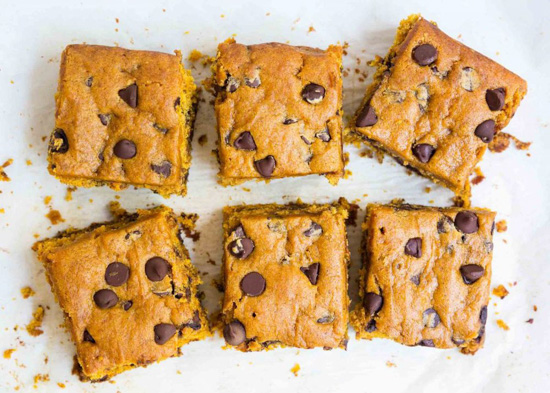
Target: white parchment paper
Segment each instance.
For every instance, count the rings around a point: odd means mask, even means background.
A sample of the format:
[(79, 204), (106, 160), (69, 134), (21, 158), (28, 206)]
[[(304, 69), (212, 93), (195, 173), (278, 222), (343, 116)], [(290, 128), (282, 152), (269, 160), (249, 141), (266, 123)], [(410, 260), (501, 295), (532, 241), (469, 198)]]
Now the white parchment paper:
[[(14, 164), (4, 169), (13, 180), (0, 184), (0, 351), (16, 348), (10, 359), (0, 357), (0, 391), (55, 391), (61, 382), (69, 392), (235, 392), (423, 392), (547, 392), (550, 381), (549, 299), (550, 269), (550, 166), (547, 161), (550, 138), (548, 100), (550, 85), (549, 3), (545, 1), (359, 1), (148, 1), (2, 1), (0, 24), (0, 164), (11, 157)], [(219, 336), (183, 347), (183, 356), (118, 375), (112, 383), (82, 384), (71, 372), (75, 347), (61, 326), (63, 316), (53, 297), (41, 267), (30, 248), (38, 235), (42, 239), (70, 226), (81, 227), (110, 218), (106, 206), (118, 194), (106, 188), (78, 189), (70, 202), (64, 199), (67, 187), (46, 173), (47, 138), (54, 124), (54, 103), (60, 55), (66, 44), (82, 42), (170, 52), (180, 48), (185, 55), (194, 48), (213, 56), (218, 42), (234, 35), (238, 41), (248, 44), (273, 41), (324, 48), (333, 43), (350, 43), (345, 60), (345, 113), (353, 114), (370, 79), (361, 74), (373, 72), (365, 63), (376, 54), (384, 55), (392, 42), (399, 20), (416, 11), (436, 21), (444, 31), (524, 77), (529, 82), (529, 93), (506, 131), (533, 143), (528, 152), (510, 148), (502, 154), (487, 153), (480, 167), (487, 178), (473, 189), (473, 205), (498, 210), (498, 219), (508, 221), (508, 231), (495, 234), (492, 288), (502, 283), (511, 293), (504, 299), (491, 297), (485, 347), (474, 356), (463, 356), (456, 350), (405, 347), (386, 340), (355, 341), (353, 330), (347, 351), (280, 349), (264, 353), (244, 353), (221, 350), (222, 340)], [(367, 202), (386, 202), (399, 196), (412, 203), (449, 206), (452, 194), (386, 159), (382, 164), (359, 154), (363, 150), (347, 145), (352, 175), (333, 188), (323, 177), (276, 180), (268, 184), (253, 182), (227, 189), (216, 184), (217, 163), (210, 151), (215, 148), (215, 122), (210, 96), (203, 91), (196, 127), (188, 196), (165, 199), (146, 190), (129, 190), (119, 193), (121, 205), (129, 210), (164, 203), (179, 211), (199, 213), (200, 241), (185, 240), (205, 281), (206, 307), (214, 313), (222, 296), (210, 283), (221, 275), (221, 208), (228, 204), (303, 201), (327, 202), (342, 196), (361, 205), (360, 222)], [(353, 259), (350, 274), (350, 295), (356, 301), (360, 227), (350, 227), (349, 238)], [(24, 328), (38, 305), (45, 306), (44, 334), (32, 338)], [(60, 211), (66, 222), (53, 226), (46, 217), (45, 196), (52, 196), (51, 207)], [(209, 69), (197, 63), (192, 71), (198, 83), (209, 75)], [(23, 300), (19, 290), (29, 284), (37, 295)], [(49, 382), (33, 382), (36, 374), (48, 374)], [(496, 325), (499, 318), (509, 326), (507, 332)], [(202, 134), (209, 140), (203, 147), (197, 141)], [(290, 370), (296, 363), (301, 367), (297, 377)]]

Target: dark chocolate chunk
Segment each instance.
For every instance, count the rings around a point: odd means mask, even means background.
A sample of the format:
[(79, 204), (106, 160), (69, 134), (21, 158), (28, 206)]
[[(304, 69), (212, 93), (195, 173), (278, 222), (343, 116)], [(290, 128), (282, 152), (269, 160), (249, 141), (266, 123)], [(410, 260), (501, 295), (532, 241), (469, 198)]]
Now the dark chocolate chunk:
[(438, 314), (433, 308), (429, 308), (423, 312), (423, 323), (425, 327), (432, 328), (436, 328), (439, 324), (441, 322), (440, 318)]
[(306, 230), (303, 232), (304, 236), (309, 237), (315, 237), (320, 236), (323, 232), (322, 226), (312, 220), (310, 227)]
[(245, 84), (250, 87), (252, 88), (256, 88), (260, 86), (261, 83), (259, 78), (258, 77), (252, 78), (254, 79), (245, 78)]
[(229, 252), (235, 257), (240, 259), (244, 259), (248, 257), (253, 251), (255, 247), (254, 243), (251, 239), (247, 238), (240, 238), (231, 242), (228, 247)]
[(412, 56), (414, 61), (418, 64), (422, 66), (430, 65), (437, 60), (438, 53), (437, 49), (433, 46), (429, 44), (423, 44), (414, 48), (412, 52)]
[(98, 158), (100, 161), (104, 161), (104, 151), (102, 151), (98, 154)]
[(226, 81), (225, 84), (226, 84), (225, 89), (230, 93), (231, 93), (235, 92), (238, 88), (240, 84), (238, 80), (233, 77), (229, 76)]
[(417, 286), (420, 284), (420, 274), (418, 274), (416, 275), (411, 277), (410, 280), (411, 282)]
[(312, 285), (316, 285), (318, 281), (318, 279), (320, 268), (320, 263), (314, 263), (306, 267), (300, 267), (301, 272), (304, 273), (309, 280)]
[(138, 103), (138, 89), (137, 84), (133, 84), (125, 88), (118, 91), (118, 93), (119, 97), (127, 103), (130, 107), (135, 108), (137, 107)]
[(491, 111), (500, 111), (503, 107), (505, 103), (505, 96), (506, 94), (504, 88), (499, 88), (495, 89), (488, 89), (485, 96), (486, 100), (488, 106)]
[(178, 96), (174, 102), (174, 107), (176, 110), (179, 105), (180, 107), (181, 100), (180, 96), (179, 98)]
[(365, 328), (365, 331), (370, 333), (371, 332), (376, 331), (376, 321), (373, 319), (371, 319), (367, 324)]
[(286, 118), (283, 120), (283, 124), (286, 125), (293, 124), (297, 122), (298, 120), (291, 118)]
[(190, 328), (195, 331), (200, 329), (202, 325), (201, 324), (200, 316), (198, 311), (195, 311), (194, 315), (191, 321), (185, 324), (185, 326)]
[(437, 230), (439, 234), (444, 233), (449, 233), (454, 226), (453, 220), (449, 217), (445, 215), (438, 221), (437, 226)]
[(408, 240), (405, 246), (405, 254), (408, 255), (418, 258), (420, 258), (422, 254), (422, 239), (418, 237), (414, 238), (412, 238)]
[(418, 344), (419, 346), (430, 347), (435, 347), (433, 340), (429, 339), (422, 339)]
[(317, 320), (317, 323), (324, 324), (332, 323), (334, 321), (335, 317), (332, 315), (327, 315), (322, 317)]
[(53, 132), (50, 139), (49, 146), (49, 151), (53, 153), (59, 153), (63, 154), (68, 151), (69, 147), (68, 139), (63, 129), (56, 128)]
[(249, 296), (258, 296), (262, 294), (265, 290), (266, 286), (266, 282), (264, 278), (260, 273), (256, 272), (250, 272), (243, 277), (240, 283), (240, 287), (243, 292)]
[(315, 137), (323, 141), (324, 142), (328, 142), (331, 140), (331, 136), (328, 129), (325, 129), (316, 133), (315, 132)]
[(151, 164), (151, 169), (156, 173), (164, 177), (169, 177), (171, 173), (172, 164), (168, 161), (164, 161), (159, 165)]
[(432, 145), (428, 144), (420, 144), (413, 146), (412, 151), (413, 149), (413, 153), (418, 159), (421, 163), (428, 163), (435, 152), (435, 148)]
[(451, 340), (455, 345), (459, 346), (465, 343), (465, 340), (458, 338), (456, 338), (452, 337)]
[(91, 87), (93, 83), (93, 78), (91, 75), (85, 82), (85, 83), (87, 87)]
[(101, 289), (95, 293), (93, 297), (94, 301), (99, 308), (103, 309), (107, 309), (112, 307), (116, 305), (118, 301), (118, 297), (115, 292), (109, 289)]
[(483, 122), (476, 127), (475, 131), (475, 135), (481, 139), (484, 143), (488, 143), (492, 141), (494, 137), (495, 133), (495, 121), (490, 119)]
[(324, 87), (314, 83), (310, 83), (303, 88), (302, 93), (302, 98), (307, 102), (311, 104), (317, 104), (321, 102), (325, 96), (325, 91)]
[(107, 126), (109, 124), (111, 116), (110, 114), (99, 114), (98, 116), (101, 122), (104, 126)]
[(371, 126), (377, 123), (378, 119), (378, 118), (373, 107), (371, 107), (369, 103), (363, 107), (363, 108), (357, 117), (356, 122), (356, 127), (364, 127)]
[(382, 296), (372, 292), (368, 292), (365, 296), (363, 300), (363, 302), (367, 315), (371, 316), (377, 313), (381, 308), (383, 304), (383, 300)]
[(175, 335), (177, 331), (176, 327), (172, 324), (162, 323), (155, 325), (154, 330), (154, 338), (155, 342), (159, 345), (163, 345), (171, 338)]
[(474, 264), (467, 264), (469, 265), (464, 265), (460, 267), (460, 272), (465, 283), (465, 284), (469, 285), (474, 283), (478, 280), (484, 275), (485, 269), (481, 266)]
[(171, 270), (171, 266), (168, 261), (162, 258), (157, 256), (158, 257), (153, 257), (148, 260), (145, 265), (145, 272), (148, 279), (155, 282), (162, 281)]
[(455, 217), (454, 222), (456, 229), (464, 233), (469, 234), (477, 232), (479, 228), (478, 218), (476, 214), (472, 212), (468, 211), (460, 211)]
[(245, 234), (243, 226), (241, 224), (234, 228), (232, 232), (235, 237), (238, 238), (244, 238), (245, 236)]
[(92, 336), (88, 331), (89, 330), (84, 330), (83, 335), (83, 341), (88, 342), (95, 344), (96, 342), (94, 338)]
[(167, 134), (169, 130), (168, 128), (165, 128), (156, 123), (154, 123), (153, 126), (154, 128), (163, 134)]
[(127, 311), (132, 307), (133, 303), (134, 302), (130, 300), (123, 303), (123, 308), (126, 312)]
[(271, 177), (276, 165), (276, 161), (274, 157), (271, 155), (269, 155), (264, 158), (256, 161), (254, 161), (255, 169), (264, 177)]
[(485, 325), (487, 321), (487, 314), (488, 316), (487, 310), (487, 306), (483, 306), (480, 311), (480, 321), (482, 325)]
[(130, 271), (129, 267), (122, 263), (118, 262), (113, 262), (108, 265), (106, 269), (105, 276), (105, 280), (109, 285), (117, 287), (122, 285), (127, 282), (129, 277)]
[(242, 343), (246, 340), (246, 333), (244, 325), (238, 320), (234, 320), (228, 324), (224, 326), (223, 333), (224, 338), (228, 345), (237, 346)]
[(125, 159), (130, 159), (134, 157), (137, 153), (137, 149), (135, 143), (127, 139), (123, 139), (116, 143), (113, 150), (115, 155), (120, 158)]
[(251, 151), (253, 151), (257, 149), (255, 142), (250, 132), (248, 131), (244, 131), (246, 132), (241, 133), (236, 139), (233, 144), (235, 148), (242, 150)]

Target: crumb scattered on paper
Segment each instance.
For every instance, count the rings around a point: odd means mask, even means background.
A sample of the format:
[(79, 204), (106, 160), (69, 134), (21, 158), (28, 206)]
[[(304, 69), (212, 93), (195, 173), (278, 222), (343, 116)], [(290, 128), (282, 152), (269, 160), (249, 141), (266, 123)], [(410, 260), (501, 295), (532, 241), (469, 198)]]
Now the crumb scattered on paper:
[(17, 350), (13, 348), (12, 349), (8, 349), (3, 352), (3, 357), (6, 359), (10, 359), (12, 354)]
[(77, 190), (77, 188), (75, 187), (67, 187), (65, 198), (66, 201), (71, 201), (73, 199), (72, 194), (73, 192)]
[(501, 220), (497, 222), (495, 227), (496, 227), (497, 232), (501, 233), (506, 231), (507, 229), (507, 224), (506, 220)]
[(480, 168), (476, 167), (474, 171), (476, 176), (472, 179), (471, 183), (474, 185), (476, 185), (482, 182), (485, 178), (485, 177)]
[(294, 375), (295, 376), (297, 377), (298, 375), (298, 373), (300, 369), (300, 366), (297, 362), (291, 369), (291, 371)]
[(28, 286), (21, 288), (21, 290), (20, 291), (23, 298), (26, 299), (35, 295), (35, 291), (29, 286)]
[(312, 26), (310, 26), (307, 33), (308, 33), (308, 34), (316, 31), (314, 27)]
[(529, 318), (526, 322), (526, 323), (533, 324), (534, 320), (533, 318)]
[(13, 163), (13, 159), (11, 158), (7, 160), (6, 160), (0, 169), (0, 181), (9, 181), (11, 180), (7, 174), (3, 169), (9, 166)]
[(498, 326), (502, 329), (506, 331), (510, 330), (509, 329), (508, 325), (502, 320), (500, 319), (499, 318), (496, 322)]
[(62, 222), (65, 222), (65, 219), (64, 219), (59, 211), (51, 209), (45, 216), (45, 217), (49, 219), (52, 225), (56, 225)]
[(50, 381), (50, 378), (48, 374), (38, 374), (34, 376), (34, 386), (33, 386), (36, 390), (38, 382), (46, 382)]
[(424, 193), (430, 193), (431, 191), (431, 187), (427, 187), (429, 186), (425, 187), (424, 191), (426, 192)]
[(516, 149), (521, 150), (528, 150), (532, 142), (524, 142), (520, 140), (512, 135), (504, 132), (500, 132), (496, 134), (492, 142), (489, 143), (489, 150), (496, 153), (500, 153), (504, 151), (510, 146), (510, 142), (513, 141)]
[(533, 309), (536, 313), (538, 311), (538, 307), (535, 305), (534, 304)]
[(61, 387), (59, 388), (64, 389), (66, 387), (64, 383), (59, 382), (57, 383), (58, 387)]
[(498, 285), (500, 286), (495, 287), (492, 292), (493, 294), (494, 295), (499, 297), (502, 299), (504, 299), (509, 293), (509, 291), (502, 285)]
[(394, 363), (390, 361), (387, 361), (386, 364), (386, 366), (390, 368), (394, 368), (398, 366)]
[(349, 214), (347, 219), (346, 220), (346, 225), (355, 227), (357, 224), (357, 218), (359, 207), (357, 204), (353, 203), (352, 202), (349, 206)]
[(208, 141), (207, 135), (205, 134), (201, 135), (198, 139), (198, 142), (200, 146), (204, 146)]
[(195, 62), (201, 59), (203, 56), (202, 52), (196, 49), (193, 49), (189, 54), (188, 59), (189, 61), (194, 62)]
[(26, 327), (27, 332), (32, 336), (38, 336), (42, 334), (43, 334), (43, 330), (41, 329), (42, 323), (44, 316), (44, 309), (42, 306), (38, 306), (36, 310), (33, 314), (33, 318), (29, 324)]
[(191, 238), (194, 243), (200, 239), (200, 232), (196, 231), (193, 231), (187, 228), (185, 228), (184, 230), (186, 238)]

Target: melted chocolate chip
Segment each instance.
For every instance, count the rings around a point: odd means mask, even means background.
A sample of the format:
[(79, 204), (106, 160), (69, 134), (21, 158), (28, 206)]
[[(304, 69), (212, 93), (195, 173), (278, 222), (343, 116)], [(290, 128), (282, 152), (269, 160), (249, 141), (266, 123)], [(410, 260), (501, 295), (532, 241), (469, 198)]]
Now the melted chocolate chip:
[(438, 221), (437, 226), (437, 230), (439, 234), (444, 233), (449, 233), (454, 226), (453, 220), (449, 217), (445, 215)]
[(365, 328), (365, 331), (370, 333), (371, 332), (376, 331), (376, 321), (373, 319), (371, 319), (367, 324)]
[(319, 139), (324, 142), (328, 142), (331, 140), (331, 136), (328, 129), (323, 129), (325, 130), (320, 131), (315, 134), (315, 137)]
[(420, 274), (418, 274), (416, 275), (411, 277), (410, 280), (411, 282), (417, 286), (420, 284)]
[(271, 155), (269, 155), (264, 158), (253, 162), (256, 169), (263, 177), (267, 177), (268, 178), (272, 176), (274, 170), (276, 165), (276, 161), (274, 157)]
[(242, 150), (251, 151), (253, 151), (257, 149), (255, 142), (250, 132), (248, 131), (244, 131), (246, 132), (241, 133), (236, 139), (233, 144), (235, 148)]
[(63, 154), (67, 152), (69, 148), (68, 140), (64, 130), (58, 128), (54, 130), (51, 136), (49, 144), (49, 151), (53, 153), (58, 153)]
[(325, 96), (325, 91), (324, 87), (314, 83), (310, 83), (303, 88), (302, 93), (302, 98), (307, 102), (311, 104), (317, 104), (321, 102)]
[(316, 237), (320, 236), (323, 232), (322, 226), (312, 220), (310, 227), (306, 230), (303, 232), (304, 236), (309, 237)]
[(429, 144), (420, 144), (413, 146), (412, 150), (414, 155), (416, 156), (421, 163), (428, 163), (435, 152), (435, 148)]
[(123, 303), (123, 308), (126, 312), (127, 311), (132, 307), (133, 303), (134, 302), (130, 300)]
[(94, 301), (99, 308), (103, 309), (107, 309), (112, 307), (116, 305), (118, 301), (118, 296), (112, 290), (108, 289), (101, 289), (95, 293), (93, 297)]
[(464, 283), (468, 285), (475, 283), (478, 280), (484, 275), (485, 269), (481, 266), (474, 264), (467, 264), (469, 265), (464, 265), (460, 267), (460, 272), (462, 276)]
[(85, 83), (87, 87), (91, 87), (93, 83), (93, 78), (91, 75), (85, 82)]
[(423, 323), (425, 327), (432, 328), (436, 328), (439, 324), (441, 320), (437, 312), (432, 308), (428, 309), (423, 312)]
[(135, 143), (127, 139), (123, 139), (115, 144), (113, 151), (116, 156), (123, 159), (130, 159), (134, 157), (137, 153), (137, 149)]
[(99, 114), (98, 116), (101, 122), (104, 126), (107, 126), (109, 124), (111, 116), (110, 114)]
[(418, 237), (414, 238), (412, 238), (408, 240), (405, 246), (405, 254), (408, 255), (418, 258), (420, 258), (422, 254), (422, 239)]
[(197, 311), (195, 311), (193, 318), (190, 322), (186, 323), (185, 326), (190, 328), (195, 331), (200, 329), (202, 327), (199, 312)]
[(172, 324), (163, 323), (157, 324), (154, 328), (154, 341), (159, 345), (163, 345), (171, 338), (176, 334), (177, 328)]
[(314, 263), (306, 267), (300, 267), (301, 272), (304, 273), (309, 280), (312, 285), (316, 285), (318, 281), (318, 279), (320, 268), (320, 263)]
[(84, 330), (83, 335), (83, 341), (85, 342), (89, 342), (95, 344), (96, 342), (94, 338), (92, 336), (88, 331), (89, 330)]
[(426, 66), (431, 64), (437, 60), (438, 54), (437, 49), (433, 46), (429, 44), (423, 44), (414, 48), (412, 52), (412, 57), (414, 61), (418, 64), (422, 66)]
[(121, 99), (125, 102), (132, 108), (136, 108), (138, 104), (138, 89), (137, 84), (133, 84), (125, 88), (118, 91), (118, 94)]
[(477, 126), (474, 133), (479, 138), (485, 143), (488, 143), (492, 141), (494, 137), (495, 133), (495, 121), (490, 119), (483, 122)]
[(240, 223), (238, 226), (233, 229), (232, 234), (237, 238), (244, 238), (245, 236), (245, 234), (243, 226)]
[(433, 340), (429, 339), (422, 339), (418, 344), (419, 346), (430, 347), (435, 347)]
[(469, 234), (477, 232), (479, 228), (478, 218), (476, 214), (472, 212), (468, 211), (460, 211), (455, 217), (454, 222), (456, 229), (462, 232), (462, 233)]
[(129, 277), (130, 271), (129, 267), (122, 263), (118, 262), (113, 262), (108, 265), (106, 269), (105, 276), (105, 280), (107, 283), (109, 285), (117, 287), (122, 285), (127, 282)]
[(253, 251), (255, 247), (254, 243), (251, 239), (247, 238), (238, 238), (230, 243), (228, 247), (229, 252), (235, 257), (239, 259), (244, 259), (248, 257)]
[(169, 161), (165, 161), (159, 165), (151, 164), (151, 169), (156, 173), (166, 178), (170, 176), (171, 172), (172, 165)]
[(145, 272), (148, 279), (154, 282), (162, 281), (171, 270), (171, 265), (164, 259), (160, 257), (153, 257), (148, 260), (145, 265)]
[(245, 83), (248, 87), (255, 88), (259, 87), (261, 83), (259, 78), (258, 77), (252, 78), (254, 79), (245, 78)]
[(382, 296), (372, 292), (368, 292), (365, 296), (363, 300), (363, 304), (366, 311), (367, 315), (371, 316), (377, 313), (381, 308), (383, 304), (383, 300)]
[(251, 296), (258, 296), (262, 294), (265, 290), (266, 286), (266, 282), (264, 278), (260, 273), (256, 272), (251, 272), (244, 276), (240, 283), (240, 288), (246, 295)]
[(356, 122), (356, 127), (364, 127), (371, 126), (377, 123), (378, 119), (378, 118), (373, 107), (371, 107), (370, 104), (366, 105), (365, 105), (357, 117)]
[(506, 94), (504, 88), (499, 88), (495, 89), (488, 89), (485, 96), (486, 100), (488, 106), (491, 111), (500, 111), (504, 107), (505, 101), (505, 96)]
[(244, 325), (238, 320), (235, 320), (224, 326), (223, 335), (226, 342), (230, 345), (234, 346), (238, 346), (246, 340), (246, 333)]

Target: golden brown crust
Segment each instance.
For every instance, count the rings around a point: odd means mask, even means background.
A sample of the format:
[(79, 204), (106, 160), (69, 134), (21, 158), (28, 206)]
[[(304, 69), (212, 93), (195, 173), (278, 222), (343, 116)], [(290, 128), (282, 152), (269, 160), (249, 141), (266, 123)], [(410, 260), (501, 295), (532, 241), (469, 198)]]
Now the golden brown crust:
[[(477, 126), (487, 120), (494, 120), (496, 133), (505, 127), (513, 116), (527, 90), (527, 83), (518, 76), (491, 60), (446, 35), (433, 24), (415, 14), (401, 23), (393, 46), (384, 60), (377, 60), (378, 70), (353, 123), (355, 132), (396, 158), (405, 165), (413, 167), (424, 175), (448, 187), (468, 203), (469, 193), (469, 176), (484, 154), (488, 145), (474, 134)], [(437, 49), (437, 60), (428, 66), (421, 66), (413, 60), (412, 53), (416, 46), (428, 43)], [(486, 90), (505, 88), (505, 104), (502, 110), (491, 111), (486, 101)], [(368, 103), (374, 109), (379, 120), (372, 126), (357, 127), (357, 116)], [(423, 163), (413, 154), (412, 147), (419, 144), (430, 144), (436, 151), (427, 163)]]
[[(229, 39), (219, 45), (217, 58), (213, 68), (213, 82), (218, 92), (215, 105), (218, 131), (218, 149), (221, 183), (225, 185), (233, 184), (252, 179), (265, 179), (256, 168), (254, 162), (271, 154), (277, 163), (271, 177), (276, 178), (314, 174), (326, 174), (335, 183), (343, 174), (344, 163), (342, 149), (342, 88), (341, 67), (342, 47), (332, 46), (325, 50), (274, 43), (246, 46)], [(312, 82), (325, 88), (325, 96), (319, 103), (310, 104), (302, 96), (302, 89)], [(256, 150), (242, 150), (235, 147), (235, 140), (245, 131), (250, 132), (256, 145)]]
[[(367, 214), (364, 224), (363, 267), (361, 271), (360, 294), (362, 301), (351, 314), (351, 324), (355, 328), (357, 338), (388, 338), (406, 345), (430, 345), (429, 340), (437, 348), (460, 347), (464, 353), (474, 353), (483, 343), (491, 276), (492, 242), (492, 229), (496, 213), (483, 209), (439, 208), (405, 205), (384, 205), (372, 204), (367, 207)], [(478, 217), (479, 229), (475, 232), (467, 235), (459, 231), (453, 222), (457, 214), (464, 211), (471, 211)], [(484, 275), (472, 284), (466, 284), (461, 274), (461, 266), (473, 264), (484, 267)], [(371, 317), (366, 310), (366, 295), (369, 291), (383, 297), (382, 307)], [(418, 258), (404, 252), (409, 239), (421, 238), (421, 254)], [(439, 318), (435, 326), (429, 326), (430, 319)]]
[[(238, 320), (245, 326), (247, 339), (236, 348), (245, 351), (253, 351), (272, 348), (278, 345), (304, 348), (323, 347), (327, 349), (346, 346), (347, 340), (347, 331), (349, 299), (347, 292), (349, 253), (347, 246), (345, 223), (348, 213), (345, 202), (331, 205), (307, 205), (303, 204), (281, 205), (257, 205), (226, 207), (224, 211), (224, 268), (225, 290), (221, 318), (223, 324)], [(235, 230), (241, 224), (245, 235), (255, 243), (254, 251), (245, 259), (238, 259), (229, 251), (231, 242), (238, 238)], [(266, 290), (259, 296), (248, 296), (241, 288), (240, 282), (246, 274), (257, 271), (265, 278)], [(307, 268), (319, 262), (318, 275), (312, 275), (316, 280), (315, 285), (300, 268)], [(304, 234), (312, 227), (312, 222), (319, 224), (322, 232)]]
[[(66, 324), (76, 345), (77, 359), (81, 369), (83, 379), (93, 381), (104, 380), (118, 373), (137, 366), (142, 366), (180, 354), (180, 347), (188, 342), (202, 339), (210, 334), (208, 321), (197, 297), (197, 287), (201, 281), (179, 237), (179, 231), (191, 225), (193, 217), (177, 217), (169, 208), (161, 207), (150, 210), (140, 210), (137, 214), (120, 216), (113, 222), (93, 225), (89, 229), (64, 231), (56, 237), (38, 242), (33, 247), (44, 266), (55, 297), (65, 314)], [(171, 266), (171, 271), (162, 281), (152, 282), (145, 273), (145, 264), (151, 257), (163, 257)], [(118, 286), (109, 285), (106, 281), (106, 268), (113, 262), (119, 262), (129, 267), (129, 277), (126, 282)], [(107, 309), (100, 309), (94, 301), (94, 294), (103, 289), (113, 290), (118, 297), (117, 304)], [(155, 326), (161, 323), (173, 324), (179, 332), (162, 345), (155, 343)]]
[[(56, 125), (50, 141), (49, 171), (63, 182), (72, 185), (88, 187), (104, 184), (118, 190), (130, 185), (149, 188), (165, 196), (175, 193), (183, 196), (186, 192), (186, 180), (190, 164), (190, 142), (196, 106), (195, 87), (190, 73), (183, 68), (179, 51), (174, 55), (156, 52), (129, 50), (120, 48), (88, 45), (69, 45), (62, 54), (58, 91), (56, 95)], [(121, 139), (128, 139), (135, 144), (138, 153), (132, 158), (119, 158), (114, 153), (114, 147)], [(137, 106), (133, 107), (119, 96), (119, 91), (137, 84)], [(61, 148), (64, 142), (57, 130), (63, 130), (68, 146)]]

